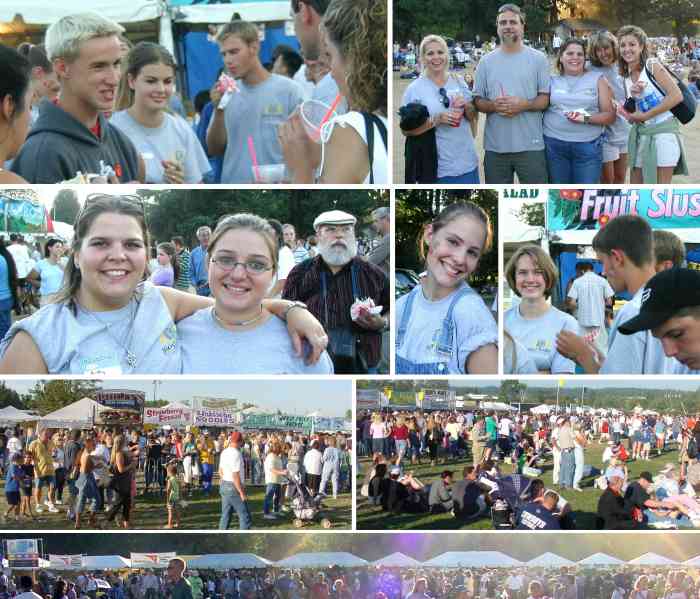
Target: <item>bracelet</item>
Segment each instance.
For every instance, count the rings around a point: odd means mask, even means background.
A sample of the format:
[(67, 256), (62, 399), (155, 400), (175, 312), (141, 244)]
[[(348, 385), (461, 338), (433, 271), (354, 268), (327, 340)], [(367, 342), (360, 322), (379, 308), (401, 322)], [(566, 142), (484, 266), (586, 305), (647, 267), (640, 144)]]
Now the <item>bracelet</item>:
[(285, 309), (282, 315), (283, 320), (287, 321), (288, 315), (291, 310), (295, 308), (301, 308), (305, 310), (309, 310), (306, 304), (300, 301), (292, 301)]

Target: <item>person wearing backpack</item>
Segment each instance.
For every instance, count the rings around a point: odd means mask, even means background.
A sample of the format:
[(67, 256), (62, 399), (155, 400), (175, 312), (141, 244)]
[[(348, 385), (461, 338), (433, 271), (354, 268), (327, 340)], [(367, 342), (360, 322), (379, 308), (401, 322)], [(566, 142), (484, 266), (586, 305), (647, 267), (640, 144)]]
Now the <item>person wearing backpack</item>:
[(620, 72), (623, 77), (627, 99), (623, 107), (617, 107), (621, 114), (633, 125), (629, 137), (628, 153), (631, 172), (630, 179), (631, 184), (648, 183), (670, 184), (674, 174), (688, 175), (688, 171), (680, 131), (680, 123), (676, 115), (678, 106), (684, 104), (684, 96), (677, 82), (659, 60), (649, 56), (647, 34), (637, 26), (625, 26), (620, 29), (617, 35), (620, 46)]

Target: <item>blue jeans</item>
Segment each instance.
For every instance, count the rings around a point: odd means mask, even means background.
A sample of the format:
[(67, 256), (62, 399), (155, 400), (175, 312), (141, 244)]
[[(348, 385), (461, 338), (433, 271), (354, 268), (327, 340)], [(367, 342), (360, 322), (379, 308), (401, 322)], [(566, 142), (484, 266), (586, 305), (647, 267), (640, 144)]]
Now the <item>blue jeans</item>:
[(560, 487), (569, 488), (573, 487), (575, 468), (575, 458), (573, 450), (563, 451), (561, 453), (559, 480)]
[(14, 302), (12, 297), (6, 299), (0, 300), (0, 339), (2, 339), (5, 335), (9, 329), (12, 323), (11, 320), (11, 312)]
[(263, 504), (263, 511), (266, 515), (270, 513), (271, 506), (274, 512), (278, 512), (280, 508), (281, 488), (281, 484), (266, 484), (266, 492)]
[(479, 184), (479, 171), (478, 167), (470, 172), (460, 175), (456, 176), (452, 176), (438, 177), (436, 182), (439, 184)]
[(207, 463), (201, 463), (201, 478), (202, 488), (205, 493), (210, 493), (212, 485), (213, 469), (212, 465)]
[(239, 530), (247, 530), (251, 528), (252, 523), (252, 519), (246, 502), (242, 500), (238, 492), (231, 482), (221, 481), (220, 488), (220, 494), (222, 502), (222, 508), (219, 526), (219, 530), (227, 530), (229, 526), (234, 510), (239, 518)]
[(595, 184), (600, 182), (602, 169), (602, 141), (600, 137), (590, 142), (571, 142), (544, 136), (546, 157), (549, 171), (549, 182), (555, 184)]

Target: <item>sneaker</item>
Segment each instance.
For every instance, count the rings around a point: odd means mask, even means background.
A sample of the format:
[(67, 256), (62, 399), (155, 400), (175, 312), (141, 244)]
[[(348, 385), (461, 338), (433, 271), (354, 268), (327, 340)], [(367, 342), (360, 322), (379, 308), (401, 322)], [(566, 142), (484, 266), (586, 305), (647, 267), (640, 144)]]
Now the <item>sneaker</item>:
[(63, 504), (62, 499), (56, 499), (54, 503), (57, 505), (61, 505)]
[(36, 507), (35, 505), (35, 512), (39, 514), (43, 513), (44, 509), (41, 505), (37, 505)]
[(51, 513), (58, 513), (60, 510), (56, 508), (52, 503), (48, 508), (48, 511)]
[(263, 517), (264, 519), (271, 520), (275, 520), (278, 518), (273, 514), (264, 514)]

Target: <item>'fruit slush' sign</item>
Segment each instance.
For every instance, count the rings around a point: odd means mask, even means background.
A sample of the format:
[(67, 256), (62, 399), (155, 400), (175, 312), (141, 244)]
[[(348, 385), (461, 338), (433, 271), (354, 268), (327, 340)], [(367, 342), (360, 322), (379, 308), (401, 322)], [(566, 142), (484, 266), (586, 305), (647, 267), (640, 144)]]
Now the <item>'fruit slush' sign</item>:
[(676, 188), (648, 189), (626, 188), (628, 189), (582, 189), (550, 190), (547, 205), (547, 230), (552, 231), (592, 229), (598, 229), (617, 216), (626, 215), (637, 215), (647, 220), (652, 228), (661, 229), (686, 228), (700, 228), (700, 189), (680, 189)]

